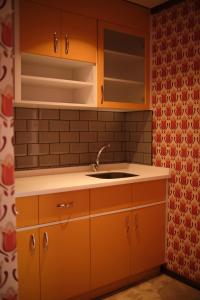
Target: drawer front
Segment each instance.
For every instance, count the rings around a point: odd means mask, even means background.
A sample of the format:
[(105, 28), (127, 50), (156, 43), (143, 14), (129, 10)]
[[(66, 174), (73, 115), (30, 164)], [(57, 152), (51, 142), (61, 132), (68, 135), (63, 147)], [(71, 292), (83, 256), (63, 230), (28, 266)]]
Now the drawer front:
[(166, 180), (154, 180), (156, 181), (151, 181), (135, 183), (133, 185), (133, 206), (136, 206), (148, 204), (156, 202), (165, 201), (166, 197)]
[(22, 227), (34, 225), (38, 224), (38, 196), (30, 196), (26, 197), (20, 197), (16, 198), (16, 209), (17, 213), (16, 220), (16, 226), (18, 227)]
[(130, 184), (126, 185), (123, 185), (107, 187), (91, 189), (91, 212), (92, 214), (110, 211), (126, 208), (130, 207), (131, 205), (131, 200), (132, 196), (131, 195), (132, 191), (131, 186)]
[(50, 222), (55, 221), (59, 221), (71, 218), (77, 217), (84, 216), (89, 214), (89, 190), (82, 190), (80, 191), (76, 191), (59, 193), (44, 195), (39, 196), (39, 223), (41, 224)]

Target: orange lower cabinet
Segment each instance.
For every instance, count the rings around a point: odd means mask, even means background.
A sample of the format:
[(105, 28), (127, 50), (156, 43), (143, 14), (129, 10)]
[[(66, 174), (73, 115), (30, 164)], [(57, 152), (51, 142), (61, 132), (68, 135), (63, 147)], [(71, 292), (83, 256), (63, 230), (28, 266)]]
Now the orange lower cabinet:
[(165, 255), (165, 224), (166, 220), (165, 213), (165, 204), (159, 204), (135, 210), (132, 214), (132, 220), (131, 233), (132, 237), (131, 244), (131, 274), (137, 274), (152, 268), (160, 265), (164, 263)]
[(90, 285), (90, 257), (89, 234), (89, 220), (80, 220), (61, 224), (43, 227), (40, 230), (40, 241), (41, 245), (40, 258), (41, 286), (41, 300), (53, 300), (57, 299), (61, 300), (65, 300), (83, 293), (89, 291)]
[(39, 264), (39, 233), (37, 229), (35, 230), (30, 230), (22, 231), (17, 233), (17, 240), (18, 262), (18, 268), (19, 290), (19, 300), (40, 300), (40, 287)]
[(130, 222), (131, 214), (126, 212), (122, 213), (113, 214), (97, 217), (91, 219), (91, 283), (92, 289), (94, 289), (111, 283), (129, 276), (130, 274)]

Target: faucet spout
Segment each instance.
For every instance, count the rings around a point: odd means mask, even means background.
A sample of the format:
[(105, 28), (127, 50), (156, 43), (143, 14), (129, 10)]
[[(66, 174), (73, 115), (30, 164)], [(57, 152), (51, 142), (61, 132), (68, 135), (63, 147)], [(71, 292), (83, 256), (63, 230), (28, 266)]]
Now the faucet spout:
[(100, 162), (100, 158), (101, 154), (105, 149), (110, 147), (110, 144), (106, 145), (105, 145), (101, 148), (100, 149), (97, 154), (97, 156), (95, 162), (92, 166), (94, 171), (96, 172), (99, 166)]

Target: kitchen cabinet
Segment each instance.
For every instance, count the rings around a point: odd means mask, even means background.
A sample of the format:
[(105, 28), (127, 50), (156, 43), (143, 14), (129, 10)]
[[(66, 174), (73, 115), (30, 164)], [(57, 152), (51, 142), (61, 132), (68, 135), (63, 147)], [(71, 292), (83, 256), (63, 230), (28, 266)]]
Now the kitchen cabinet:
[(22, 227), (34, 225), (38, 224), (38, 196), (30, 196), (26, 197), (18, 197), (16, 200), (16, 212), (17, 216), (16, 221), (16, 226), (18, 227)]
[[(20, 299), (45, 300), (54, 299), (65, 300), (88, 291), (90, 287), (90, 255), (89, 218), (87, 217), (89, 213), (89, 190), (77, 191), (38, 196), (24, 197), (17, 198), (16, 203), (16, 207), (19, 211), (17, 217), (17, 248), (19, 257), (18, 264)], [(39, 208), (32, 211), (35, 218), (32, 217), (30, 223), (25, 221), (21, 227), (22, 220), (27, 219), (22, 215), (30, 212), (27, 207), (34, 207), (33, 202)], [(44, 205), (49, 209), (45, 210)], [(77, 220), (78, 216), (82, 219)], [(28, 295), (32, 292), (31, 296)]]
[(120, 213), (97, 217), (91, 220), (91, 283), (92, 289), (98, 288), (122, 279), (128, 277), (130, 274), (130, 238), (129, 234), (130, 224), (130, 213)]
[(90, 256), (89, 233), (89, 220), (82, 220), (45, 227), (40, 228), (40, 239), (41, 243), (40, 260), (41, 286), (41, 300), (53, 300), (57, 299), (62, 300), (68, 299), (72, 297), (89, 291), (90, 285)]
[(91, 214), (96, 214), (113, 211), (118, 211), (118, 210), (126, 208), (131, 207), (132, 201), (132, 185), (130, 184), (126, 184), (122, 185), (112, 186), (107, 187), (103, 187), (99, 188), (91, 189), (90, 194), (90, 210)]
[[(39, 259), (39, 229), (28, 229), (23, 231), (17, 231), (17, 240), (18, 262), (18, 268), (19, 290), (19, 300), (26, 300), (28, 299), (33, 300), (39, 299), (40, 291), (40, 282)], [(33, 226), (38, 224), (38, 196), (31, 196), (27, 197), (18, 197), (16, 200), (16, 212), (17, 216), (16, 221), (17, 228), (25, 228), (28, 226)]]
[(152, 268), (160, 265), (164, 263), (165, 259), (165, 234), (166, 212), (165, 202), (166, 196), (166, 180), (156, 180), (154, 181), (141, 182), (133, 184), (133, 206), (136, 209), (132, 211), (131, 242), (131, 274), (137, 274), (143, 272)]
[(91, 214), (95, 216), (91, 220), (91, 282), (92, 290), (114, 282), (127, 277), (130, 275), (130, 225), (131, 217), (129, 212), (113, 213), (113, 211), (117, 212), (124, 209), (131, 207), (132, 193), (132, 185), (129, 184), (91, 189), (90, 196), (90, 202)]
[[(58, 9), (28, 1), (20, 1), (20, 46), (21, 52), (57, 57), (90, 62), (92, 63), (96, 63), (97, 31), (97, 24), (95, 19), (71, 13), (64, 12)], [(41, 23), (41, 27), (37, 25)]]
[(149, 32), (142, 31), (108, 23), (101, 21), (99, 25), (98, 54), (98, 106), (108, 108), (133, 109), (149, 109)]
[[(20, 3), (20, 16), (16, 20), (19, 18), (20, 28), (19, 36), (20, 40), (18, 47), (16, 45), (15, 74), (16, 79), (15, 104), (21, 106), (33, 106), (56, 107), (64, 108), (73, 106), (78, 107), (83, 107), (87, 106), (92, 107), (96, 105), (96, 63), (97, 41), (97, 23), (96, 19), (70, 13), (51, 7), (30, 1), (21, 0)], [(37, 25), (42, 23), (42, 27)]]
[(132, 224), (131, 231), (132, 229), (131, 240), (131, 274), (138, 274), (160, 265), (164, 263), (165, 257), (165, 224), (166, 220), (165, 213), (165, 204), (157, 204), (157, 205), (141, 208), (136, 209), (132, 214)]
[[(60, 221), (67, 220), (79, 217), (88, 216), (89, 214), (89, 190), (81, 190), (79, 191), (72, 191), (60, 193), (41, 195), (39, 197), (39, 223), (42, 224), (48, 223), (56, 221)], [(48, 202), (48, 207), (47, 205)]]
[(31, 229), (33, 230), (28, 230), (17, 232), (17, 250), (18, 254), (17, 258), (18, 264), (18, 271), (19, 293), (19, 300), (36, 300), (40, 299), (40, 278), (39, 255), (39, 229)]
[(17, 198), (16, 206), (17, 212), (17, 237), (19, 286), (20, 300), (26, 299), (37, 300), (52, 300), (57, 299), (62, 300), (85, 296), (88, 300), (100, 295), (103, 291), (111, 291), (113, 286), (117, 288), (122, 287), (125, 282), (129, 283), (134, 282), (134, 278), (139, 278), (164, 263), (165, 257), (165, 234), (166, 212), (165, 202), (166, 192), (166, 181), (163, 179), (100, 187), (83, 190), (71, 191)]

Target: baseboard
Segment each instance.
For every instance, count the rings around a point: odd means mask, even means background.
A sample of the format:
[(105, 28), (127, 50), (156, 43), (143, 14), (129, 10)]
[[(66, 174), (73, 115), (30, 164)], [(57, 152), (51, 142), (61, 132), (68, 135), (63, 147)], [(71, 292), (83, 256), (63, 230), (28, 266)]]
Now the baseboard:
[(166, 265), (162, 265), (161, 268), (161, 272), (167, 275), (184, 283), (185, 284), (186, 284), (192, 287), (198, 289), (196, 290), (200, 290), (200, 283), (198, 283), (187, 278), (172, 271), (168, 269), (167, 269)]

